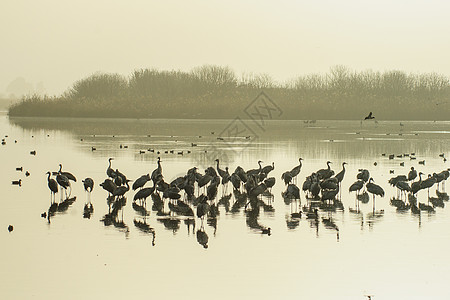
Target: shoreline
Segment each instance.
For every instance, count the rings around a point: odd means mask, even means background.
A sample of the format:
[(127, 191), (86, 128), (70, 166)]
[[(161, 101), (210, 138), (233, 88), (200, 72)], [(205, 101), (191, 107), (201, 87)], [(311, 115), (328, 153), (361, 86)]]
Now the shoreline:
[[(56, 117), (44, 116), (10, 116), (7, 111), (0, 110), (0, 115), (4, 115), (10, 119), (30, 119), (37, 118), (41, 120), (55, 121), (72, 119), (70, 120), (80, 120), (99, 121), (103, 120), (107, 121), (112, 120), (118, 120), (126, 122), (145, 121), (165, 121), (169, 120), (186, 121), (195, 121), (200, 122), (204, 121), (211, 122), (217, 121), (218, 123), (222, 122), (235, 120), (237, 117), (233, 118), (181, 118), (177, 117), (157, 118), (140, 118), (118, 117), (96, 117), (74, 116), (60, 116)], [(304, 124), (313, 125), (317, 122), (324, 122), (322, 121), (331, 122), (361, 122), (364, 124), (369, 124), (377, 122), (422, 122), (426, 123), (431, 122), (450, 122), (450, 119), (446, 120), (416, 119), (375, 119), (371, 120), (357, 119), (281, 119), (263, 120), (266, 122), (275, 122), (279, 121), (284, 122), (303, 122)], [(252, 121), (252, 119), (239, 117), (241, 120), (248, 121)]]

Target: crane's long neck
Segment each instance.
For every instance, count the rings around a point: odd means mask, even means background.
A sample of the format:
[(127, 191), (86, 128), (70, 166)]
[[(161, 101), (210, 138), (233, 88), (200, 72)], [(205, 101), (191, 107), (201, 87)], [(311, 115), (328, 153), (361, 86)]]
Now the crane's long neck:
[(219, 160), (217, 160), (217, 169), (219, 169)]
[(109, 159), (109, 168), (111, 168), (111, 159)]
[(262, 168), (261, 161), (258, 161), (259, 168), (261, 171)]
[(51, 173), (49, 171), (48, 175), (48, 179), (47, 177), (48, 181), (50, 181), (50, 177)]
[(59, 171), (57, 172), (61, 172), (62, 170), (62, 164), (59, 164)]
[(345, 163), (342, 164), (343, 170), (344, 172), (345, 170)]
[(330, 162), (327, 162), (328, 170), (332, 169), (331, 168), (330, 166)]

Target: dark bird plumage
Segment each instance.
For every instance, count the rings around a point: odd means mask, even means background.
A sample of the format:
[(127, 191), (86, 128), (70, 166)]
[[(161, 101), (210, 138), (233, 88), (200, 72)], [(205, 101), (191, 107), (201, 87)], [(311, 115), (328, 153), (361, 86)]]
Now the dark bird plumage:
[(94, 182), (92, 178), (86, 178), (81, 182), (83, 182), (85, 191), (90, 192), (88, 193), (92, 192), (94, 186)]
[(302, 165), (302, 160), (304, 159), (300, 158), (299, 159), (299, 165), (295, 166), (290, 172), (291, 177), (293, 178), (295, 177), (300, 173)]
[(125, 186), (120, 186), (115, 189), (112, 194), (115, 196), (119, 197), (123, 197), (125, 193), (129, 191), (130, 187), (128, 183), (131, 180), (126, 180), (125, 182)]
[(267, 188), (270, 189), (273, 187), (276, 181), (275, 177), (270, 177), (266, 179), (265, 178), (264, 182)]
[(101, 183), (100, 186), (111, 194), (113, 194), (114, 190), (118, 187), (117, 186), (112, 180), (108, 178), (109, 179), (105, 179), (104, 182)]
[(383, 197), (384, 197), (385, 193), (383, 189), (378, 185), (377, 185), (371, 181), (373, 181), (373, 178), (370, 178), (368, 183), (366, 185), (367, 191), (375, 196), (376, 195)]
[(409, 173), (408, 174), (408, 181), (412, 181), (413, 180), (417, 177), (417, 171), (413, 168), (415, 167), (411, 167), (411, 169)]
[(327, 179), (334, 175), (334, 171), (333, 170), (332, 171), (330, 166), (331, 162), (329, 161), (327, 161), (327, 169), (321, 169), (316, 172), (317, 176), (319, 180), (326, 179)]
[(346, 169), (345, 171), (345, 165), (348, 163), (344, 162), (342, 164), (342, 170), (334, 176), (338, 181), (339, 184), (343, 179), (345, 174)]
[(115, 159), (113, 158), (109, 158), (108, 160), (109, 164), (106, 172), (108, 177), (110, 178), (114, 178), (116, 177), (116, 173), (115, 172), (111, 167), (111, 160)]
[(285, 194), (286, 197), (290, 198), (299, 199), (300, 197), (300, 191), (298, 187), (294, 184), (289, 184), (287, 187)]
[(135, 190), (139, 188), (142, 188), (149, 180), (150, 182), (150, 175), (148, 174), (144, 174), (146, 175), (143, 175), (137, 179), (135, 181), (132, 186), (132, 189)]
[(372, 113), (371, 111), (368, 116), (366, 116), (364, 120), (374, 119), (375, 118)]
[(46, 174), (48, 175), (48, 179), (47, 177), (48, 182), (48, 186), (50, 190), (52, 195), (56, 194), (58, 191), (58, 185), (55, 179), (50, 178), (51, 173), (49, 170)]
[(292, 180), (292, 176), (290, 172), (291, 171), (287, 171), (283, 173), (281, 177), (285, 184), (286, 185), (288, 185)]
[(63, 172), (62, 169), (62, 164), (59, 164), (59, 169), (58, 173), (60, 173), (60, 174), (65, 176), (70, 180), (71, 180), (75, 182), (77, 181), (76, 178), (72, 173), (68, 172)]
[(370, 174), (368, 170), (366, 169), (358, 169), (359, 173), (357, 175), (357, 179), (364, 181), (362, 182), (367, 182), (369, 180), (370, 176)]
[(249, 197), (257, 197), (261, 194), (265, 192), (267, 188), (265, 184), (263, 183), (260, 184), (251, 189), (249, 193)]
[(360, 180), (359, 180), (355, 182), (349, 187), (349, 192), (353, 192), (354, 191), (358, 192), (362, 189), (364, 185), (364, 181)]

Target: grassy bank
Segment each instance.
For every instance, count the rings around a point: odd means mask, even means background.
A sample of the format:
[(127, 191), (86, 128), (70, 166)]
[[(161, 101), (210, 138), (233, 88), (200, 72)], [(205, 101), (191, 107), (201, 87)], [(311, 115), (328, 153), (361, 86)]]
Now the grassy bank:
[(299, 77), (284, 83), (277, 83), (267, 74), (257, 75), (249, 74), (238, 77), (231, 68), (215, 66), (202, 66), (188, 72), (148, 69), (136, 70), (128, 77), (115, 74), (96, 74), (78, 81), (62, 95), (51, 97), (28, 96), (9, 108), (9, 116), (83, 117), (154, 118), (232, 118), (245, 116), (243, 111), (260, 92), (264, 91), (283, 111), (281, 119), (359, 119), (372, 110), (378, 119), (394, 120), (448, 120), (450, 109), (450, 78), (434, 73), (424, 74), (407, 74), (401, 71), (377, 72), (354, 72), (342, 66), (333, 67), (328, 74), (315, 74)]

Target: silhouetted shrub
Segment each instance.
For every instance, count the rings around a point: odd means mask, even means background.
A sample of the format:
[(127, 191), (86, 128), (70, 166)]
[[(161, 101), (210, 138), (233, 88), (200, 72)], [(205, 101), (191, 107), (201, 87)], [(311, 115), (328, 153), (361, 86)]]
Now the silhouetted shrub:
[(379, 119), (447, 119), (450, 108), (450, 83), (447, 77), (435, 73), (423, 74), (410, 74), (395, 70), (382, 73), (370, 71), (354, 72), (343, 66), (333, 66), (328, 74), (312, 74), (298, 77), (285, 83), (277, 83), (267, 74), (244, 74), (239, 80), (231, 68), (209, 65), (194, 68), (191, 72), (173, 71), (162, 71), (154, 69), (145, 69), (135, 70), (128, 79), (118, 74), (104, 74), (98, 73), (76, 82), (69, 90), (59, 97), (40, 97), (35, 95), (23, 98), (21, 102), (9, 107), (9, 116), (102, 117), (147, 118), (226, 118), (245, 117), (244, 110), (263, 89), (282, 110), (284, 119), (360, 119), (372, 110)]

